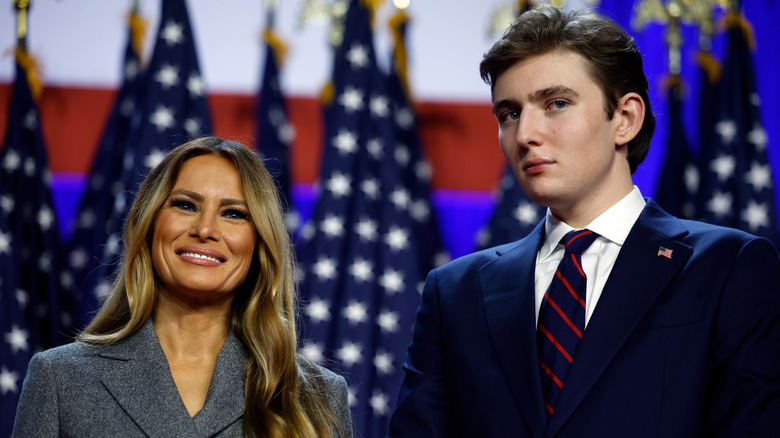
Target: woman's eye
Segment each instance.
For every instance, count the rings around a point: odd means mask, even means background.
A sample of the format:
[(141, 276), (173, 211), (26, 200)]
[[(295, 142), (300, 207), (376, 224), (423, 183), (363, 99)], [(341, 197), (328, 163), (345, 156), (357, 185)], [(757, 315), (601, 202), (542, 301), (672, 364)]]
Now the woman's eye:
[(247, 220), (249, 218), (249, 214), (241, 210), (233, 209), (228, 209), (223, 212), (223, 216), (229, 219), (243, 220)]
[(195, 211), (196, 209), (193, 203), (189, 201), (185, 200), (180, 200), (174, 199), (169, 202), (171, 207), (187, 211)]

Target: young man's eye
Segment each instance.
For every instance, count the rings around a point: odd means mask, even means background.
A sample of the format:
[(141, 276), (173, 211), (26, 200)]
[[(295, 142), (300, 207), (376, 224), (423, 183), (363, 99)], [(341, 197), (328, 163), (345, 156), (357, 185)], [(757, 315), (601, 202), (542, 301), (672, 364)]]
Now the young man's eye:
[(501, 114), (501, 121), (507, 121), (516, 120), (520, 117), (520, 112), (516, 110), (508, 110), (510, 111), (506, 111)]
[(557, 110), (566, 108), (569, 104), (569, 102), (565, 100), (561, 99), (555, 99), (549, 103), (549, 107), (554, 110)]

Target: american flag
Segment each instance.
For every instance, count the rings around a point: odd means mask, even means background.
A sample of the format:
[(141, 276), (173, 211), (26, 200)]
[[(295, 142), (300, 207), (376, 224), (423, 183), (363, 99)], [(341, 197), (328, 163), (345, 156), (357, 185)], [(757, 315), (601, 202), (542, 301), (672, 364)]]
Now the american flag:
[(401, 365), (411, 337), (411, 331), (419, 301), (420, 261), (411, 213), (410, 190), (403, 182), (403, 161), (399, 159), (393, 110), (386, 86), (386, 77), (377, 67), (368, 10), (357, 0), (350, 2), (345, 18), (343, 39), (335, 54), (332, 82), (334, 100), (326, 110), (325, 136), (320, 175), (320, 193), (309, 229), (312, 236), (301, 252), (302, 267), (304, 271), (302, 312), (306, 330), (301, 347), (303, 354), (342, 373), (350, 386), (350, 405), (358, 435), (368, 437), (384, 436), (402, 377)]
[(717, 106), (713, 142), (702, 157), (702, 167), (703, 219), (708, 222), (738, 228), (767, 238), (778, 246), (778, 224), (775, 204), (773, 178), (767, 155), (768, 138), (760, 117), (760, 101), (756, 90), (752, 56), (747, 37), (740, 26), (735, 23), (745, 19), (730, 12), (729, 22), (734, 23), (727, 31), (727, 45), (723, 63), (724, 67), (717, 91)]
[[(256, 109), (257, 131), (258, 140), (257, 145), (257, 152), (263, 159), (265, 165), (276, 180), (280, 194), (286, 205), (285, 214), (288, 230), (295, 232), (298, 222), (291, 200), (290, 146), (295, 137), (295, 130), (289, 120), (284, 97), (280, 86), (279, 73), (280, 64), (285, 54), (286, 48), (282, 40), (269, 24), (264, 33), (265, 60)], [(269, 13), (269, 23), (274, 20)]]
[(394, 121), (396, 138), (395, 157), (401, 169), (402, 185), (408, 188), (409, 194), (408, 206), (413, 222), (414, 241), (420, 256), (420, 268), (423, 279), (431, 269), (449, 261), (450, 257), (445, 250), (439, 231), (435, 212), (432, 207), (430, 185), (432, 174), (431, 166), (424, 156), (417, 129), (416, 116), (410, 101), (406, 67), (406, 50), (405, 38), (410, 17), (400, 9), (390, 20), (390, 26), (393, 31), (394, 47), (387, 84), (387, 89)]
[(698, 164), (690, 150), (682, 118), (682, 85), (679, 76), (673, 75), (667, 83), (667, 103), (668, 129), (666, 143), (666, 154), (658, 184), (655, 198), (661, 207), (673, 215), (690, 219), (696, 219), (696, 199), (699, 187)]
[[(125, 139), (114, 139), (118, 146), (105, 162), (114, 164), (122, 162), (119, 169), (99, 169), (98, 172), (108, 176), (104, 182), (104, 195), (109, 195), (108, 203), (103, 204), (101, 213), (93, 212), (96, 219), (100, 213), (106, 220), (95, 224), (101, 229), (92, 228), (96, 242), (73, 250), (70, 255), (71, 262), (87, 261), (83, 280), (79, 283), (84, 295), (93, 294), (96, 301), (101, 300), (108, 291), (121, 251), (121, 238), (124, 221), (137, 190), (146, 175), (173, 147), (211, 131), (211, 123), (207, 105), (204, 83), (201, 77), (185, 0), (166, 0), (161, 3), (162, 10), (154, 49), (151, 60), (138, 79), (134, 94), (127, 97), (135, 99)], [(90, 216), (89, 210), (82, 210), (78, 221)], [(107, 202), (104, 197), (98, 202)]]
[(107, 225), (113, 209), (115, 197), (119, 195), (121, 184), (114, 184), (114, 179), (121, 174), (123, 167), (123, 156), (131, 130), (138, 124), (137, 109), (141, 72), (141, 63), (140, 42), (143, 38), (141, 26), (132, 24), (142, 22), (135, 7), (128, 18), (127, 44), (125, 48), (122, 67), (123, 81), (116, 98), (93, 160), (87, 184), (80, 204), (79, 213), (69, 243), (69, 265), (73, 274), (75, 291), (79, 298), (79, 315), (82, 327), (87, 324), (99, 305), (98, 297), (94, 292), (96, 285), (105, 278), (99, 278), (97, 272), (104, 274), (100, 267), (102, 262), (98, 256), (110, 231)]
[(16, 406), (29, 359), (36, 351), (62, 344), (72, 332), (72, 302), (65, 292), (71, 277), (61, 268), (64, 254), (60, 239), (49, 185), (51, 179), (38, 111), (21, 59), (25, 59), (28, 70), (30, 58), (22, 48), (18, 48), (15, 80), (8, 112), (8, 127), (3, 149), (0, 153), (0, 288), (0, 331), (2, 335), (0, 342), (0, 435), (9, 436), (13, 425)]
[(478, 233), (477, 248), (486, 248), (518, 240), (524, 237), (545, 217), (546, 209), (530, 200), (522, 190), (510, 166), (507, 165), (505, 172), (501, 180), (496, 205), (489, 223), (486, 227)]
[[(702, 189), (702, 162), (703, 158), (710, 155), (715, 135), (713, 128), (716, 118), (716, 101), (717, 87), (721, 74), (722, 66), (709, 50), (701, 49), (697, 55), (697, 64), (699, 68), (699, 88), (698, 92), (699, 98), (697, 116), (698, 150), (697, 171), (689, 173), (696, 176), (695, 219), (702, 219), (706, 193)], [(694, 182), (693, 177), (690, 182)]]

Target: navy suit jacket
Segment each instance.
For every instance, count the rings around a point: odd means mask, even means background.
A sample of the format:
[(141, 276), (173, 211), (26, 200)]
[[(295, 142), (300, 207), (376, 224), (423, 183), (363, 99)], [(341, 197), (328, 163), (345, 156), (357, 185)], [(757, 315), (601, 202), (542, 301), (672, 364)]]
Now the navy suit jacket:
[[(635, 437), (780, 437), (780, 258), (770, 241), (735, 230), (674, 218), (650, 199), (624, 243), (582, 339), (553, 416), (545, 420), (537, 355), (534, 292), (535, 259), (543, 237), (543, 223), (521, 241), (468, 255), (429, 273), (405, 366), (405, 378), (390, 425), (390, 437)], [(673, 250), (670, 258), (659, 255), (659, 246)]]

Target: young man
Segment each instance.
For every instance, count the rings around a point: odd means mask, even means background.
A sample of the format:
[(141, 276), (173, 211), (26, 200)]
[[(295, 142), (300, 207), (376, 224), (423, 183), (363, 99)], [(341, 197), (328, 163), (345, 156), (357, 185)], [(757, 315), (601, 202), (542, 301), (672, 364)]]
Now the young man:
[(390, 425), (390, 437), (702, 437), (777, 436), (780, 426), (780, 258), (770, 242), (747, 233), (671, 217), (633, 186), (631, 175), (645, 157), (654, 126), (640, 52), (624, 30), (606, 18), (588, 12), (565, 14), (547, 4), (524, 13), (484, 57), (479, 70), (491, 88), (501, 147), (523, 190), (534, 201), (549, 208), (546, 217), (529, 236), (519, 241), (466, 256), (429, 273), (405, 367), (406, 375)]

